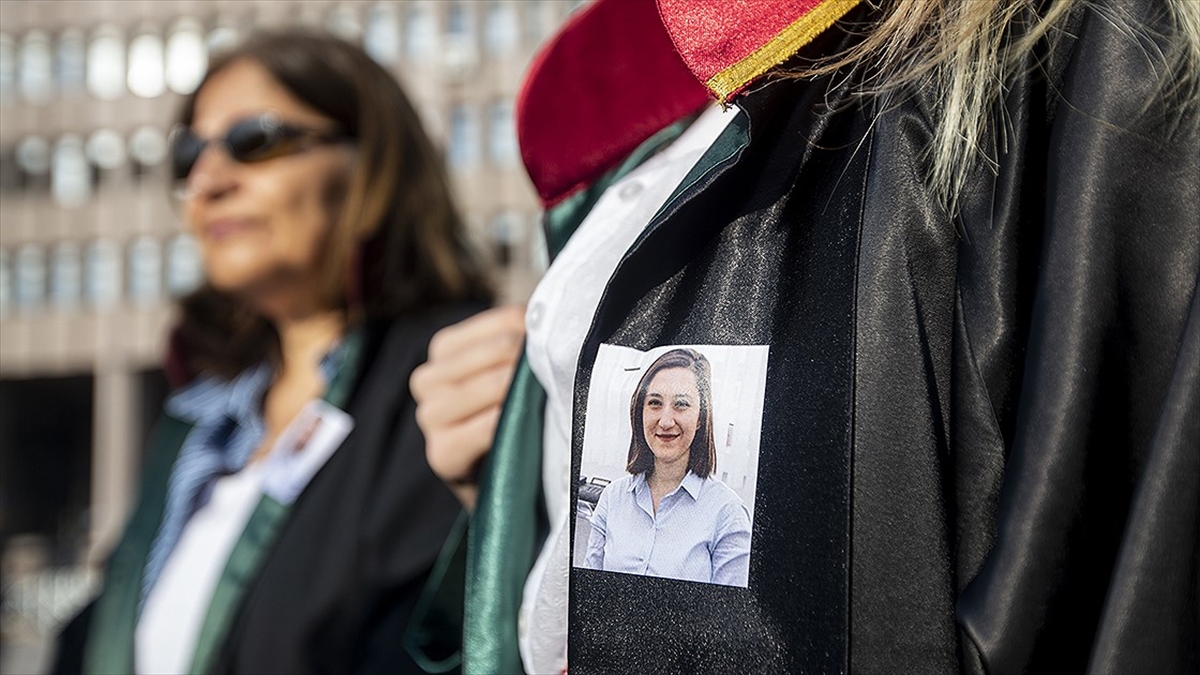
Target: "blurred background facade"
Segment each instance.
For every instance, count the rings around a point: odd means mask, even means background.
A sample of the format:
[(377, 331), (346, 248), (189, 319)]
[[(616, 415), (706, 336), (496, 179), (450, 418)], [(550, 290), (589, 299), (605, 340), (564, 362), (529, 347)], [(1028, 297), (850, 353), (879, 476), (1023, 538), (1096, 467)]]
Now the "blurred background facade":
[(416, 105), (432, 138), (442, 147), (459, 203), (479, 246), (494, 259), (505, 299), (523, 301), (546, 263), (537, 226), (539, 211), (520, 163), (513, 123), (514, 98), (522, 75), (538, 45), (581, 3), (569, 0), (177, 0), (0, 0), (0, 588), (0, 672), (35, 672), (44, 668), (50, 638), (92, 592), (100, 564), (120, 531), (134, 495), (144, 442), (168, 389), (159, 367), (175, 298), (197, 286), (201, 273), (195, 243), (182, 229), (167, 188), (167, 134), (182, 95), (192, 92), (204, 72), (209, 56), (254, 28), (298, 23), (322, 27), (360, 45), (397, 76)]

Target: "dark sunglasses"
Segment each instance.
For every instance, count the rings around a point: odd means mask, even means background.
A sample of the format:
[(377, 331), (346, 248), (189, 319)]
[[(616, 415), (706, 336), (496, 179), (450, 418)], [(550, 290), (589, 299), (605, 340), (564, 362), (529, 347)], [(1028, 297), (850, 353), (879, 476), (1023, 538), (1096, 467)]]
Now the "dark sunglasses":
[(189, 127), (177, 126), (171, 133), (170, 142), (173, 176), (176, 181), (185, 181), (209, 142), (223, 146), (234, 160), (243, 163), (252, 163), (292, 154), (319, 144), (337, 143), (351, 140), (351, 136), (338, 132), (324, 132), (283, 123), (273, 112), (238, 121), (227, 130), (223, 138), (211, 139), (199, 138)]

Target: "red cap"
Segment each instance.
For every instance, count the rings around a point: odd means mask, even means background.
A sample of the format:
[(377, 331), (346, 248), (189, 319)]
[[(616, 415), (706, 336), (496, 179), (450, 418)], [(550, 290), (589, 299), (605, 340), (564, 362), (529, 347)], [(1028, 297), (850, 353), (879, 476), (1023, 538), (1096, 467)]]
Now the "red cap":
[(660, 129), (703, 107), (710, 97), (706, 89), (693, 75), (675, 51), (652, 0), (598, 0), (575, 13), (535, 57), (516, 102), (517, 133), (525, 166), (544, 206), (553, 205), (599, 178)]

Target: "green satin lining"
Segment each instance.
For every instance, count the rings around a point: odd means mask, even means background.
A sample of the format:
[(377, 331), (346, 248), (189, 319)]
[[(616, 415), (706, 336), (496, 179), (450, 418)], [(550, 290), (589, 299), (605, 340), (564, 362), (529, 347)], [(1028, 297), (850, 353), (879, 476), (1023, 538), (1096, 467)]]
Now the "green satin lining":
[[(523, 668), (518, 645), (518, 616), (526, 578), (533, 565), (545, 535), (539, 528), (541, 505), (541, 475), (543, 420), (546, 395), (522, 356), (503, 409), (492, 450), (481, 471), (480, 492), (468, 535), (466, 578), (466, 604), (463, 631), (463, 672), (468, 674), (521, 673)], [(547, 245), (552, 257), (558, 253), (607, 188), (676, 139), (695, 119), (691, 116), (661, 130), (645, 142), (619, 166), (585, 190), (578, 192), (545, 214)]]
[(426, 673), (437, 674), (455, 671), (461, 664), (461, 641), (465, 591), (462, 581), (465, 577), (467, 543), (466, 534), (469, 521), (469, 515), (464, 511), (457, 520), (429, 576), (412, 614), (412, 618), (402, 638), (405, 648), (421, 670)]
[(522, 669), (517, 643), (517, 621), (524, 580), (532, 566), (541, 542), (537, 540), (537, 514), (539, 510), (541, 449), (545, 393), (522, 357), (509, 392), (504, 415), (497, 429), (493, 453), (484, 472), (475, 513), (468, 535), (468, 553), (466, 571), (466, 609), (463, 630), (463, 673), (520, 673)]

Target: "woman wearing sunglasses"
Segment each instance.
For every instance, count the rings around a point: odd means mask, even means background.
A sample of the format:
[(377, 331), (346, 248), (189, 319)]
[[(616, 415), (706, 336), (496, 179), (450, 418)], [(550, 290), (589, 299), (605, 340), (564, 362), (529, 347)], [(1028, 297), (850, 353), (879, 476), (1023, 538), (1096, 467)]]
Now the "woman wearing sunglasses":
[(102, 594), (64, 633), (58, 670), (93, 672), (406, 672), (437, 656), (437, 645), (401, 639), (443, 543), (459, 517), (458, 502), (429, 469), (407, 384), (410, 371), (424, 359), (432, 333), (484, 307), (491, 297), (481, 269), (469, 253), (438, 157), (396, 81), (359, 49), (324, 35), (290, 32), (258, 35), (213, 62), (200, 88), (184, 102), (172, 143), (175, 186), (184, 219), (201, 247), (208, 284), (182, 303), (180, 323), (172, 335), (168, 372), (184, 385), (171, 394), (148, 450), (141, 491), (127, 530), (112, 555)]

